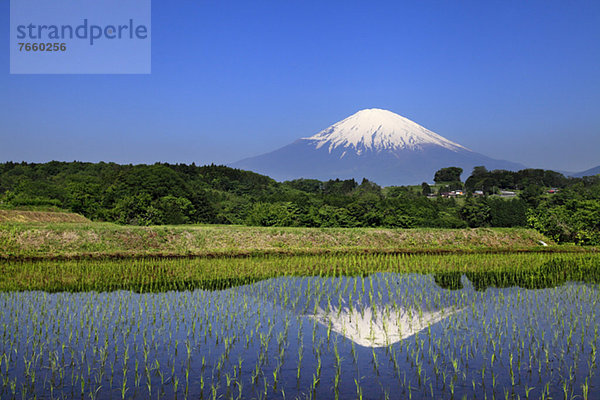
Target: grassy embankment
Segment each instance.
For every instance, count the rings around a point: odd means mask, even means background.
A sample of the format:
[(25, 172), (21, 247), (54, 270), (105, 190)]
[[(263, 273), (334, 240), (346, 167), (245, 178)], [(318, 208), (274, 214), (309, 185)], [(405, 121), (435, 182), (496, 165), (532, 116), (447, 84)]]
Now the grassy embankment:
[[(0, 210), (0, 259), (40, 259), (161, 257), (196, 256), (239, 256), (265, 254), (282, 254), (286, 255), (336, 253), (448, 253), (548, 251), (575, 251), (581, 248), (570, 246), (556, 246), (551, 240), (530, 229), (498, 228), (456, 229), (412, 229), (408, 230), (376, 228), (293, 228), (199, 225), (141, 227), (92, 222), (77, 214), (45, 212)], [(545, 248), (540, 241), (551, 245)]]

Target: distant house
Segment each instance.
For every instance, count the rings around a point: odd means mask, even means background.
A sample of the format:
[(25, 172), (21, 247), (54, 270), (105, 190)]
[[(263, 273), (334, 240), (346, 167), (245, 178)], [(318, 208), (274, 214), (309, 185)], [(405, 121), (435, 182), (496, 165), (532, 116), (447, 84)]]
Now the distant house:
[(548, 193), (553, 194), (557, 193), (558, 191), (558, 189), (556, 188), (552, 188), (548, 190)]
[(515, 197), (516, 195), (516, 193), (512, 191), (502, 190), (500, 190), (500, 196), (503, 197)]
[(483, 196), (484, 194), (482, 190), (475, 190), (473, 193), (474, 196)]
[(442, 192), (440, 195), (443, 197), (447, 197), (445, 198), (452, 197), (463, 196), (464, 194), (465, 193), (461, 190), (452, 190), (454, 191), (446, 192)]

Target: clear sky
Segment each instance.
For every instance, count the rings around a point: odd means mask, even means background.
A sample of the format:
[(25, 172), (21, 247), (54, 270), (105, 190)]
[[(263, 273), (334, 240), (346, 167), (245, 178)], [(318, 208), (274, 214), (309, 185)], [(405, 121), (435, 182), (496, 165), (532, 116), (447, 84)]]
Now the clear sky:
[(600, 164), (600, 1), (592, 1), (322, 1), (246, 1), (152, 1), (152, 73), (148, 75), (9, 75), (9, 1), (0, 0), (0, 157), (0, 161), (100, 160), (124, 163), (182, 162), (199, 164), (226, 163), (276, 149), (301, 137), (309, 136), (363, 108), (385, 108), (402, 115), (451, 140), (489, 156), (519, 162), (529, 166), (572, 171), (580, 171)]

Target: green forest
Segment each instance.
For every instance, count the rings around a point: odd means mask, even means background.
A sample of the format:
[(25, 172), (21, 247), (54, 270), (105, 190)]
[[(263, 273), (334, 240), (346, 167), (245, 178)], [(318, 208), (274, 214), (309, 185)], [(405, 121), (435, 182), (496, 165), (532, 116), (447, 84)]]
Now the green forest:
[[(381, 187), (368, 180), (329, 180), (299, 179), (281, 183), (262, 175), (218, 165), (199, 166), (182, 164), (122, 165), (112, 163), (54, 162), (44, 163), (18, 163), (8, 162), (0, 164), (0, 208), (60, 208), (82, 214), (92, 220), (138, 225), (177, 224), (239, 224), (259, 226), (346, 227), (436, 227), (445, 228), (530, 226), (559, 242), (600, 245), (600, 177), (568, 178), (557, 172), (538, 169), (527, 169), (516, 172), (501, 170), (488, 171), (483, 167), (476, 167), (464, 183), (460, 181), (461, 169), (454, 167), (444, 168), (436, 172), (433, 185)], [(454, 189), (465, 193), (459, 196), (448, 195)]]

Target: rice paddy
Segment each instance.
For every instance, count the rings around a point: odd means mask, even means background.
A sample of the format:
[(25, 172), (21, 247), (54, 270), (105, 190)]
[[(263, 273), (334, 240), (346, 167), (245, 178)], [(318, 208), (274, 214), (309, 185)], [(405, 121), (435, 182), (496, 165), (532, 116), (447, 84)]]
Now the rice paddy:
[(472, 399), (591, 399), (600, 398), (597, 358), (600, 331), (600, 257), (592, 254), (480, 254), (433, 256), (369, 255), (330, 255), (291, 257), (262, 257), (173, 260), (3, 262), (0, 300), (0, 398), (173, 399), (294, 399), (335, 398), (346, 399)]

